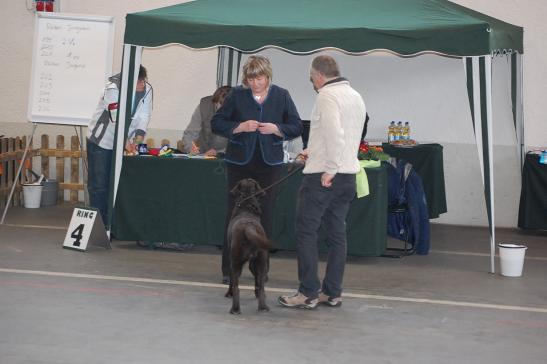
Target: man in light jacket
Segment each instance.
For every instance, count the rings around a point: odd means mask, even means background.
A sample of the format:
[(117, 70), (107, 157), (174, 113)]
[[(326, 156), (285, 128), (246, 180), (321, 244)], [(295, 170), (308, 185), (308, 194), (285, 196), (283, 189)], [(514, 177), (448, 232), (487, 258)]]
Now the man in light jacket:
[[(365, 104), (360, 94), (351, 87), (348, 81), (340, 76), (339, 68), (334, 58), (322, 54), (312, 61), (310, 72), (310, 80), (318, 94), (311, 117), (308, 147), (303, 153), (307, 158), (298, 198), (296, 224), (299, 287), (294, 295), (280, 296), (278, 300), (282, 306), (288, 307), (312, 309), (319, 303), (334, 307), (341, 306), (342, 285), (347, 251), (346, 220), (350, 205), (356, 193), (356, 174), (361, 170), (357, 156), (366, 113)], [(322, 223), (326, 231), (329, 245), (326, 274), (321, 284), (318, 275), (318, 232)]]
[[(88, 191), (91, 206), (99, 209), (105, 226), (107, 225), (107, 207), (109, 195), (111, 164), (113, 153), (116, 117), (118, 106), (120, 79), (120, 74), (110, 77), (88, 127), (88, 134), (86, 143), (88, 164)], [(144, 67), (140, 66), (132, 113), (131, 123), (129, 127), (127, 139), (130, 143), (138, 142), (143, 140), (151, 115), (153, 94), (151, 85), (147, 81), (147, 72)]]

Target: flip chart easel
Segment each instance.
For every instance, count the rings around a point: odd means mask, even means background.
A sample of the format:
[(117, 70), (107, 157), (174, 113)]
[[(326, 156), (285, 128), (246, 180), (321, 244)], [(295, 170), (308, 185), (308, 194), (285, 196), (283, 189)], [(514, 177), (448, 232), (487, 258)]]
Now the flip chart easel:
[(107, 79), (112, 74), (112, 64), (114, 32), (114, 17), (82, 15), (78, 14), (36, 12), (33, 48), (33, 53), (27, 119), (34, 124), (11, 190), (0, 223), (3, 224), (26, 157), (38, 124), (42, 123), (79, 126), (80, 130), (79, 136), (80, 148), (83, 158), (83, 126), (87, 126), (91, 118)]

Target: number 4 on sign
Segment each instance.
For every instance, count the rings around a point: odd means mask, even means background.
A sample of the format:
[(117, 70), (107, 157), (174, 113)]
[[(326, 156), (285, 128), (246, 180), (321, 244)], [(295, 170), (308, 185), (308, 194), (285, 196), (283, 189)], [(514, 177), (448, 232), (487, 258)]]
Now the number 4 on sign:
[(72, 242), (72, 246), (75, 247), (80, 247), (81, 245), (81, 240), (83, 236), (83, 230), (85, 225), (83, 224), (79, 224), (74, 230), (71, 234), (70, 237), (74, 239)]
[(101, 246), (108, 249), (111, 248), (110, 242), (98, 210), (90, 207), (79, 207), (74, 209), (73, 213), (63, 245), (64, 248), (69, 248), (84, 251), (86, 250), (88, 245), (92, 245)]

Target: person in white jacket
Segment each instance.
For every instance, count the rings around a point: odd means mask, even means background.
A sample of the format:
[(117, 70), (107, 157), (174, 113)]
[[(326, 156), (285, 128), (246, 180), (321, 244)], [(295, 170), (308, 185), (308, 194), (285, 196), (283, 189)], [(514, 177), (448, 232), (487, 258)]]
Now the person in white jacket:
[[(342, 285), (347, 251), (346, 219), (350, 204), (356, 193), (356, 174), (361, 170), (357, 156), (366, 114), (365, 104), (360, 94), (352, 88), (347, 80), (341, 77), (337, 63), (331, 56), (321, 55), (312, 60), (310, 72), (310, 80), (318, 94), (311, 116), (309, 139), (307, 149), (303, 153), (307, 158), (298, 197), (296, 221), (296, 230), (299, 286), (296, 294), (279, 297), (278, 302), (283, 306), (288, 307), (312, 309), (319, 303), (334, 307), (341, 306)], [(320, 225), (324, 227), (328, 237), (328, 254), (326, 271), (322, 283), (318, 277), (318, 251), (317, 242)]]
[[(120, 74), (110, 77), (88, 127), (88, 134), (86, 142), (88, 165), (88, 189), (90, 205), (98, 209), (105, 225), (107, 225), (108, 211), (107, 206), (109, 194), (111, 167), (113, 152), (116, 116), (118, 108)], [(153, 94), (151, 85), (147, 81), (147, 69), (141, 65), (139, 71), (130, 124), (127, 137), (129, 145), (143, 141), (151, 115)]]

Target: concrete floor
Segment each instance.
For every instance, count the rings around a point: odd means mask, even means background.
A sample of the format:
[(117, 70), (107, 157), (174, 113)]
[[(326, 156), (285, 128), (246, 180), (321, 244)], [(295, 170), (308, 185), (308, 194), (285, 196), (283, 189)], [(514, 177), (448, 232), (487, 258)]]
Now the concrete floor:
[[(547, 233), (528, 233), (507, 229), (497, 230), (497, 240), (525, 243), (528, 247), (523, 278), (511, 278), (489, 273), (488, 234), (487, 229), (457, 226), (432, 225), (432, 250), (429, 256), (412, 256), (402, 259), (350, 257), (346, 270), (344, 305), (338, 309), (323, 307), (310, 311), (285, 309), (276, 304), (277, 295), (296, 288), (296, 261), (294, 252), (279, 252), (272, 256), (267, 295), (270, 313), (259, 313), (251, 290), (242, 290), (242, 316), (228, 314), (231, 302), (223, 296), (227, 288), (219, 283), (220, 251), (213, 247), (198, 247), (186, 252), (140, 248), (134, 242), (114, 241), (112, 250), (91, 248), (85, 253), (61, 248), (73, 206), (62, 206), (36, 209), (10, 208), (4, 225), (0, 225), (0, 363), (118, 363), (508, 363), (547, 363)], [(245, 272), (241, 283), (250, 288), (252, 281), (250, 273)]]

